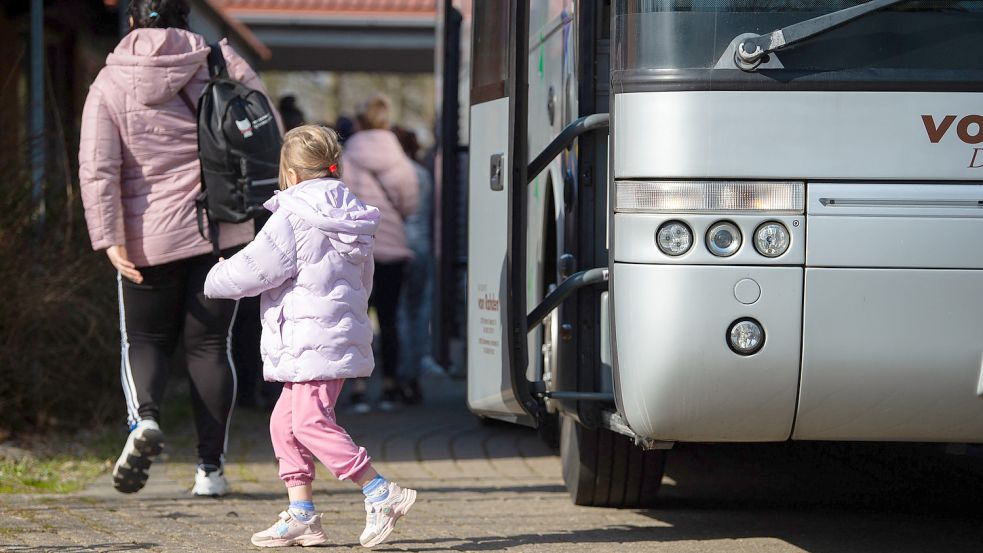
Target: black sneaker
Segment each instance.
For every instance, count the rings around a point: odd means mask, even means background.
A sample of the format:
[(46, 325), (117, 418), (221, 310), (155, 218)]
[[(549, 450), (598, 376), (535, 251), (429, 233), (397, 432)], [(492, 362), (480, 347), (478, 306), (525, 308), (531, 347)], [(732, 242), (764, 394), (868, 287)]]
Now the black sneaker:
[(399, 389), (402, 402), (407, 405), (417, 405), (423, 402), (422, 395), (418, 381), (415, 379), (402, 384)]
[(378, 404), (379, 411), (390, 412), (397, 410), (399, 408), (400, 394), (394, 389), (387, 390), (384, 390)]
[(347, 413), (360, 415), (371, 413), (371, 406), (363, 393), (356, 392), (352, 394), (349, 399), (349, 404), (346, 410)]
[(145, 420), (137, 423), (129, 435), (122, 452), (114, 466), (112, 475), (115, 489), (122, 493), (134, 493), (142, 489), (147, 482), (149, 469), (155, 457), (162, 452), (164, 444), (164, 437), (157, 423), (151, 420)]

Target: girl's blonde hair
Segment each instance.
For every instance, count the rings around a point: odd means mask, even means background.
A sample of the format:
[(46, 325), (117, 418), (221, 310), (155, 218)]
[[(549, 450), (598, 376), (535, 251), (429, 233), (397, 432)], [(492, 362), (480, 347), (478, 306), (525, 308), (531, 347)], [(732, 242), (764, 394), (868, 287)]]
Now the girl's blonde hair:
[(341, 145), (337, 135), (332, 129), (318, 125), (303, 125), (287, 132), (281, 149), (279, 173), (279, 188), (284, 191), (289, 185), (286, 175), (288, 169), (293, 169), (298, 175), (300, 181), (326, 177), (341, 178)]

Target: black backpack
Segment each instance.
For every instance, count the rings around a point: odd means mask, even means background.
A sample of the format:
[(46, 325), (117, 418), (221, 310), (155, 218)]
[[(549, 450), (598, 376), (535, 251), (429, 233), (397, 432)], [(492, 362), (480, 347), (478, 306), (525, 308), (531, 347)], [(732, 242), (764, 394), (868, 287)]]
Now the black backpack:
[[(197, 104), (198, 151), (201, 168), (201, 192), (196, 199), (198, 228), (201, 235), (212, 243), (215, 255), (219, 253), (218, 222), (239, 223), (252, 219), (266, 211), (262, 204), (274, 194), (278, 186), (279, 159), (282, 139), (271, 105), (263, 93), (249, 88), (229, 76), (225, 60), (219, 44), (209, 44), (208, 66), (211, 79), (205, 88)], [(193, 107), (183, 89), (180, 94), (189, 107)], [(204, 215), (207, 211), (208, 235), (205, 234)]]

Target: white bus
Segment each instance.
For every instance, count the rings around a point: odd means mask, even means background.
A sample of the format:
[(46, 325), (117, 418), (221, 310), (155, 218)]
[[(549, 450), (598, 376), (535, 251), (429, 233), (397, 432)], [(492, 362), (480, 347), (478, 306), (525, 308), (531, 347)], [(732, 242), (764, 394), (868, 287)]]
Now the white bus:
[(665, 457), (676, 442), (771, 442), (805, 440), (983, 443), (983, 49), (983, 2), (894, 0), (624, 0), (603, 1), (478, 0), (473, 3), (468, 204), (467, 305), (468, 404), (476, 414), (559, 431), (565, 482), (577, 504), (627, 507), (652, 504), (662, 479)]

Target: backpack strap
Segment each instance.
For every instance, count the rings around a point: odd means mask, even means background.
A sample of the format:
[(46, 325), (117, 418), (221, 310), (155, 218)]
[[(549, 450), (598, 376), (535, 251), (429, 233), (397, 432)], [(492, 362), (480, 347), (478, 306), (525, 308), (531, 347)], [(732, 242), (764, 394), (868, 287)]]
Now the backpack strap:
[(220, 256), (219, 239), (219, 224), (209, 219), (207, 221), (208, 232), (207, 237), (205, 232), (207, 208), (207, 190), (202, 190), (195, 199), (197, 224), (199, 233), (203, 238), (209, 241), (212, 245), (213, 255)]
[(210, 77), (213, 79), (218, 78), (229, 78), (226, 62), (222, 53), (221, 47), (219, 43), (209, 43), (208, 45), (210, 50), (207, 59)]
[(384, 195), (386, 200), (404, 223), (406, 222), (406, 218), (399, 209), (392, 196), (383, 183), (381, 178), (372, 170), (366, 169), (378, 186)]
[(197, 116), (197, 108), (183, 87), (178, 93), (179, 96), (184, 103), (194, 116)]

